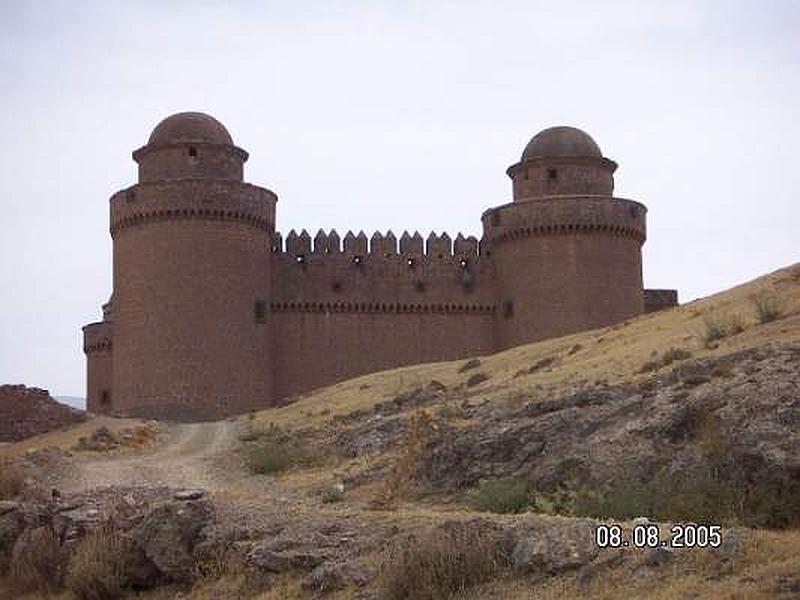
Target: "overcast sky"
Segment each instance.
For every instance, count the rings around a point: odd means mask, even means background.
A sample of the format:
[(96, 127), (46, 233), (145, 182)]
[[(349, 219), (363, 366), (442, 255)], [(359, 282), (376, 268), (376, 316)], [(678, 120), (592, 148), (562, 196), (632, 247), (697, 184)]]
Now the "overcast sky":
[(0, 381), (48, 387), (56, 395), (85, 395), (85, 369), (80, 326), (100, 318), (100, 307), (111, 293), (111, 242), (108, 232), (108, 196), (136, 180), (131, 151), (143, 144), (159, 119), (182, 110), (210, 112), (227, 126), (237, 144), (250, 152), (245, 178), (278, 193), (278, 228), (337, 229), (392, 230), (399, 236), (403, 229), (480, 235), (480, 212), (511, 200), (510, 182), (504, 172), (536, 131), (559, 123), (581, 127), (591, 134), (607, 156), (617, 161), (616, 194), (648, 205), (648, 240), (644, 248), (645, 286), (678, 288), (682, 302), (712, 293), (797, 261), (800, 248), (800, 164), (798, 160), (800, 85), (800, 3), (767, 1), (469, 2), (123, 2), (2, 2), (0, 9), (0, 278)]

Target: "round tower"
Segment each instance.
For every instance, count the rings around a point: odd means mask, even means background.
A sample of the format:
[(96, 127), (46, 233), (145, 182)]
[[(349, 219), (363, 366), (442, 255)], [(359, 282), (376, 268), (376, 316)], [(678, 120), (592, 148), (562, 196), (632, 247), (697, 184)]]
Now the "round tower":
[(613, 197), (615, 162), (603, 156), (599, 146), (587, 133), (575, 128), (562, 126), (546, 129), (534, 136), (526, 146), (520, 160), (506, 171), (512, 181), (513, 202), (487, 211), (482, 216), (485, 243), (496, 268), (498, 315), (498, 346), (502, 348), (607, 325), (641, 314), (643, 310), (641, 247), (646, 237), (645, 222), (646, 208), (640, 203)]
[(202, 113), (178, 113), (157, 124), (146, 145), (132, 153), (140, 174), (138, 183), (113, 195), (110, 201), (113, 250), (114, 323), (111, 413), (188, 420), (220, 418), (271, 402), (270, 324), (266, 309), (270, 298), (270, 261), (276, 198), (272, 192), (243, 182), (243, 166), (249, 155), (235, 145), (224, 125)]

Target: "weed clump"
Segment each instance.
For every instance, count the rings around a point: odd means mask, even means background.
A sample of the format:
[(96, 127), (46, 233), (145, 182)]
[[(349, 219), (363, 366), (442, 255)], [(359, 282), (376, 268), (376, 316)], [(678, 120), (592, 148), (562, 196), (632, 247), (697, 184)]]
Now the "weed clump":
[(730, 336), (738, 334), (745, 330), (744, 322), (739, 314), (734, 314), (724, 317), (706, 316), (703, 321), (704, 325), (704, 330), (701, 336), (706, 348), (711, 348), (715, 347), (715, 342)]
[(25, 531), (16, 543), (9, 567), (9, 579), (14, 591), (21, 593), (34, 592), (48, 593), (57, 589), (63, 580), (65, 556), (58, 537), (50, 526), (41, 526)]
[(688, 359), (692, 356), (691, 352), (684, 349), (674, 348), (669, 348), (660, 359), (652, 360), (643, 364), (640, 370), (641, 373), (658, 370), (671, 364), (674, 362)]
[(89, 533), (77, 546), (70, 560), (66, 583), (67, 589), (79, 600), (113, 600), (122, 596), (124, 587), (128, 580), (128, 564), (131, 548), (127, 540), (110, 524), (106, 524)]
[(410, 417), (405, 438), (403, 442), (398, 456), (388, 476), (369, 504), (371, 508), (381, 510), (395, 510), (399, 500), (412, 484), (418, 462), (422, 457), (427, 447), (432, 431), (432, 422), (430, 414), (423, 410), (419, 410)]
[(493, 531), (482, 531), (467, 524), (451, 528), (440, 528), (420, 538), (412, 538), (397, 544), (390, 549), (382, 566), (380, 579), (381, 597), (390, 600), (442, 600), (496, 577), (509, 565), (509, 554), (507, 546), (500, 534)]
[(526, 481), (513, 478), (505, 478), (493, 480), (482, 481), (477, 488), (469, 492), (469, 499), (474, 508), (481, 511), (499, 513), (518, 513), (523, 511), (531, 505), (530, 485)]
[(772, 297), (762, 295), (753, 298), (753, 302), (758, 322), (762, 324), (768, 323), (776, 320), (783, 316), (783, 312), (776, 299)]
[(21, 469), (8, 460), (0, 461), (0, 500), (9, 500), (14, 498), (22, 492), (24, 485), (24, 474)]
[(249, 470), (255, 474), (279, 474), (295, 466), (312, 464), (317, 461), (318, 456), (312, 449), (296, 438), (285, 432), (279, 427), (271, 423), (266, 430), (254, 436), (254, 443), (245, 450), (246, 460)]

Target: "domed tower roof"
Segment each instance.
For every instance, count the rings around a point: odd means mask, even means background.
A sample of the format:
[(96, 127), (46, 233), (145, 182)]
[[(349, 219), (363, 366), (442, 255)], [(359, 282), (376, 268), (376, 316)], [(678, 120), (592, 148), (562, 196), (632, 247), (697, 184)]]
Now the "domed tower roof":
[(538, 133), (529, 141), (522, 154), (521, 160), (524, 161), (535, 158), (544, 157), (603, 157), (602, 153), (598, 145), (590, 135), (578, 128), (567, 126), (555, 126), (543, 130)]
[(139, 183), (161, 180), (188, 179), (217, 179), (243, 181), (243, 165), (248, 157), (247, 152), (235, 146), (232, 137), (224, 125), (210, 115), (198, 112), (180, 112), (163, 119), (153, 130), (146, 145), (133, 152), (133, 158), (139, 165)]
[(610, 196), (613, 192), (613, 174), (617, 166), (615, 162), (603, 156), (601, 149), (591, 136), (578, 128), (567, 126), (556, 126), (542, 130), (531, 138), (523, 151), (520, 161), (508, 168), (507, 174), (511, 177), (514, 201), (522, 201), (559, 196)]
[(148, 145), (162, 145), (183, 142), (192, 142), (233, 145), (232, 137), (224, 126), (212, 116), (198, 112), (180, 112), (172, 115), (162, 120), (153, 130), (148, 141)]

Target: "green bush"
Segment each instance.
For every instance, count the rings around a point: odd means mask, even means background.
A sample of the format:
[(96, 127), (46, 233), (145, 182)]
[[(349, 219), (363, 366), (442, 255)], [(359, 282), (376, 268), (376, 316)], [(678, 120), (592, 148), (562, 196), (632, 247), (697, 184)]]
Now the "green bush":
[(531, 505), (530, 486), (526, 481), (510, 478), (501, 479), (482, 481), (477, 488), (469, 492), (469, 499), (474, 508), (481, 511), (499, 513), (520, 513)]

